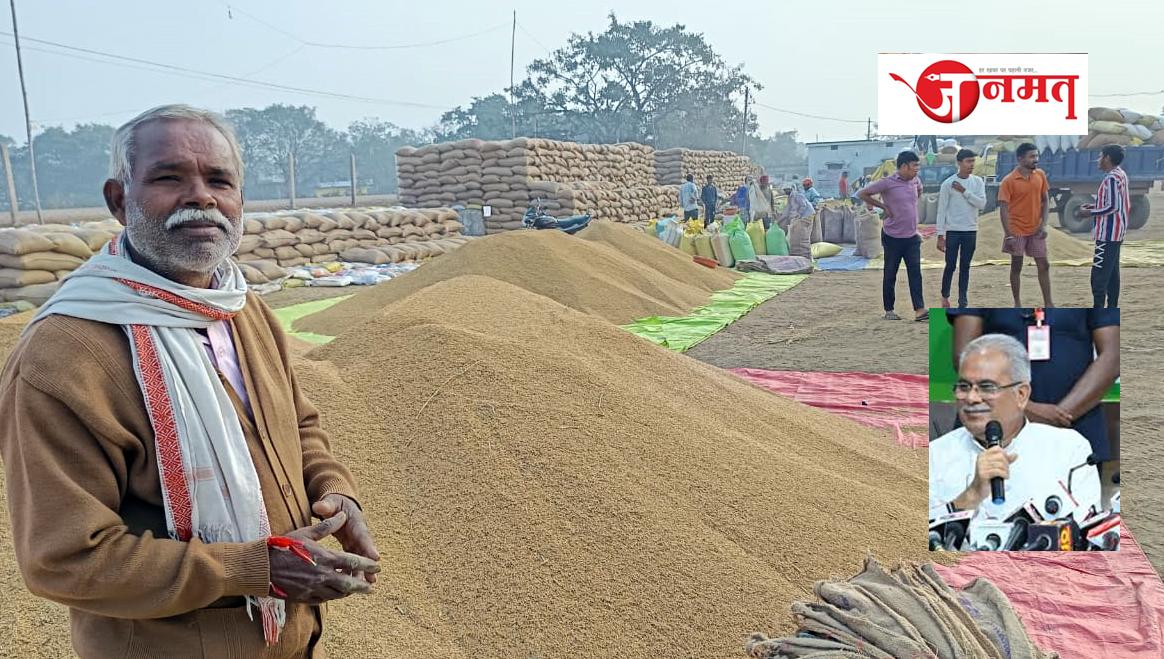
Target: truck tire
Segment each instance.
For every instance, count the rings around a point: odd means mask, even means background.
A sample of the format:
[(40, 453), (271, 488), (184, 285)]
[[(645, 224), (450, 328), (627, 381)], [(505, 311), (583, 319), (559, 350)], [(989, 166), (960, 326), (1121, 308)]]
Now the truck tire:
[(1128, 229), (1133, 230), (1143, 228), (1148, 220), (1150, 215), (1150, 203), (1147, 195), (1136, 195), (1131, 197), (1130, 209), (1128, 221)]
[(1062, 211), (1060, 215), (1060, 226), (1068, 231), (1075, 233), (1085, 233), (1093, 230), (1094, 226), (1094, 220), (1089, 218), (1079, 218), (1074, 215), (1084, 204), (1093, 203), (1092, 198), (1087, 195), (1072, 195), (1064, 202)]

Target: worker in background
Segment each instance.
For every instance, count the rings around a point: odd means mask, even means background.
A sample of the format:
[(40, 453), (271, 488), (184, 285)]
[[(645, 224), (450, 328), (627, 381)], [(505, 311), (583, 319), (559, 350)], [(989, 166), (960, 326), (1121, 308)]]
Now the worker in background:
[(815, 189), (813, 186), (813, 179), (806, 177), (802, 184), (806, 200), (813, 206), (814, 210), (819, 208), (819, 204), (823, 198)]
[(773, 214), (775, 210), (774, 192), (770, 184), (770, 179), (766, 174), (760, 177), (758, 186), (750, 188), (750, 203), (754, 221), (762, 221), (766, 232), (770, 228)]
[(957, 153), (958, 172), (947, 179), (940, 187), (937, 221), (937, 249), (946, 255), (941, 287), (942, 307), (950, 308), (949, 299), (954, 271), (959, 268), (959, 287), (958, 308), (968, 307), (967, 296), (971, 263), (976, 247), (979, 212), (986, 206), (985, 182), (982, 178), (972, 174), (976, 159), (976, 153), (969, 149), (962, 149)]
[(680, 205), (683, 211), (683, 218), (685, 222), (692, 219), (698, 219), (699, 199), (699, 192), (693, 181), (693, 174), (688, 173), (684, 184), (680, 187), (679, 194), (679, 199)]
[(1098, 166), (1105, 174), (1097, 195), (1098, 207), (1086, 203), (1077, 214), (1081, 218), (1092, 217), (1095, 222), (1094, 236), (1095, 248), (1091, 279), (1094, 308), (1113, 308), (1118, 308), (1120, 251), (1127, 228), (1130, 205), (1127, 175), (1120, 166), (1126, 153), (1121, 145), (1107, 145), (1102, 148)]
[(785, 209), (778, 218), (778, 225), (787, 233), (792, 219), (810, 219), (814, 217), (816, 211), (798, 186), (793, 182), (788, 181), (783, 184), (783, 193), (789, 197)]
[(1015, 307), (1020, 307), (1020, 293), (1022, 268), (1026, 255), (1035, 259), (1037, 270), (1037, 275), (1046, 308), (1053, 308), (1047, 244), (1047, 226), (1049, 211), (1049, 185), (1045, 175), (1038, 167), (1039, 153), (1035, 145), (1030, 143), (1022, 143), (1016, 150), (1017, 167), (1002, 180), (998, 195), (1000, 217), (1005, 236), (1002, 252), (1011, 255), (1010, 281)]
[(714, 178), (712, 174), (707, 174), (706, 178), (706, 182), (701, 191), (701, 200), (705, 209), (705, 215), (704, 222), (705, 228), (711, 224), (715, 219), (718, 200), (718, 191), (714, 183)]
[(732, 197), (731, 202), (739, 211), (739, 216), (744, 223), (748, 222), (750, 218), (750, 208), (749, 189), (750, 185), (754, 185), (754, 179), (749, 175), (745, 180), (745, 184), (740, 186)]
[[(881, 240), (884, 248), (883, 290), (884, 320), (902, 320), (895, 312), (896, 290), (896, 278), (901, 262), (905, 262), (910, 293), (916, 321), (920, 322), (928, 320), (929, 315), (923, 299), (920, 247), (921, 239), (918, 230), (917, 204), (924, 188), (918, 178), (920, 167), (919, 156), (914, 152), (906, 149), (896, 157), (897, 173), (874, 182), (860, 191), (859, 196), (862, 201), (884, 211)], [(880, 195), (880, 200), (874, 199), (873, 195)]]
[(849, 198), (848, 183), (848, 176), (847, 172), (842, 172), (839, 184), (839, 197), (841, 200), (845, 200)]

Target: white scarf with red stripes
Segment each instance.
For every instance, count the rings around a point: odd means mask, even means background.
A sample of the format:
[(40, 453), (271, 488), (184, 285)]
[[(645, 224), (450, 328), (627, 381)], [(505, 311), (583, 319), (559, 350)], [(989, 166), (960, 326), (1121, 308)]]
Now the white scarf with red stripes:
[[(204, 543), (242, 543), (271, 536), (259, 481), (239, 418), (196, 330), (233, 317), (245, 306), (246, 282), (236, 264), (227, 259), (217, 270), (217, 287), (208, 289), (188, 287), (161, 276), (129, 259), (124, 232), (63, 281), (56, 293), (43, 305), (28, 327), (50, 314), (58, 314), (122, 326), (129, 337), (135, 371), (153, 428), (168, 531), (172, 539), (187, 542), (194, 536)], [(276, 642), (285, 620), (285, 601), (268, 597), (247, 597), (249, 614), (251, 604), (260, 606), (267, 644)]]

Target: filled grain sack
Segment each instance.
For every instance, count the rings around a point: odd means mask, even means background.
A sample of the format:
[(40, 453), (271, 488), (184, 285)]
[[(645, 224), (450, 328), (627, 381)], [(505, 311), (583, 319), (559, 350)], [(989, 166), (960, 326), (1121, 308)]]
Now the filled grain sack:
[(90, 251), (95, 254), (98, 252), (117, 234), (108, 230), (97, 228), (80, 228), (75, 230), (75, 235), (80, 239), (85, 242)]
[(10, 302), (25, 301), (38, 306), (43, 305), (55, 292), (59, 286), (59, 282), (53, 282), (51, 283), (37, 284), (14, 289), (9, 289), (5, 291), (5, 297)]
[(274, 262), (269, 260), (259, 260), (257, 261), (249, 261), (248, 265), (262, 273), (269, 281), (274, 281), (288, 277), (287, 271)]
[(36, 232), (25, 229), (0, 229), (0, 255), (20, 256), (31, 253), (52, 251), (54, 244), (49, 238)]
[(1120, 135), (1126, 133), (1126, 125), (1118, 121), (1094, 121), (1089, 123), (1088, 127), (1090, 132), (1094, 133)]
[(25, 270), (0, 267), (0, 288), (11, 289), (40, 284), (51, 283), (57, 280), (56, 275), (52, 272), (41, 270)]
[(269, 283), (268, 279), (261, 271), (247, 263), (239, 262), (236, 265), (243, 274), (247, 283), (251, 285), (259, 285)]
[(857, 247), (854, 254), (866, 258), (875, 258), (881, 255), (883, 248), (881, 242), (882, 223), (880, 218), (872, 212), (864, 211), (857, 214), (855, 219), (856, 241)]
[(46, 251), (16, 256), (0, 253), (0, 267), (24, 270), (44, 270), (48, 271), (73, 270), (81, 266), (84, 260), (75, 256)]
[(1088, 114), (1089, 119), (1096, 121), (1102, 121), (1123, 122), (1123, 116), (1118, 110), (1102, 107), (1094, 107), (1089, 109)]
[(374, 265), (379, 265), (386, 264), (391, 262), (390, 258), (385, 254), (377, 249), (360, 247), (346, 250), (338, 255), (342, 261), (356, 263), (364, 263)]
[(811, 257), (812, 231), (815, 218), (795, 218), (791, 220), (788, 233), (789, 253), (792, 256)]

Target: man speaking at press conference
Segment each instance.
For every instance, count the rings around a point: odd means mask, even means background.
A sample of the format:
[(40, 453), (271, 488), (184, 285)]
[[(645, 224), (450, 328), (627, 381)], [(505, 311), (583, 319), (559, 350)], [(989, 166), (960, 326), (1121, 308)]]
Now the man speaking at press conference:
[[(1024, 413), (1031, 394), (1029, 357), (1025, 346), (1010, 336), (989, 333), (967, 344), (961, 356), (958, 379), (954, 386), (957, 410), (962, 426), (932, 441), (929, 448), (930, 509), (943, 508), (950, 511), (974, 511), (974, 519), (1004, 519), (1027, 501), (1042, 502), (1051, 494), (1065, 494), (1069, 483), (1071, 496), (1077, 504), (1070, 512), (1080, 522), (1092, 507), (1100, 508), (1101, 490), (1098, 469), (1086, 463), (1093, 452), (1088, 440), (1071, 428), (1059, 428), (1029, 421)], [(988, 447), (988, 423), (996, 420), (1002, 429), (997, 446)], [(1000, 478), (1004, 502), (993, 502), (991, 480)]]

